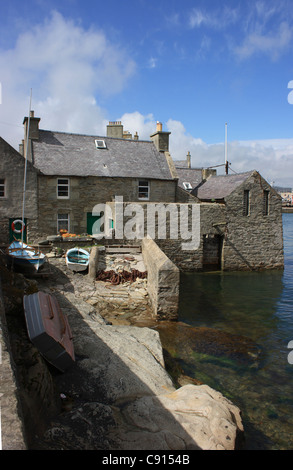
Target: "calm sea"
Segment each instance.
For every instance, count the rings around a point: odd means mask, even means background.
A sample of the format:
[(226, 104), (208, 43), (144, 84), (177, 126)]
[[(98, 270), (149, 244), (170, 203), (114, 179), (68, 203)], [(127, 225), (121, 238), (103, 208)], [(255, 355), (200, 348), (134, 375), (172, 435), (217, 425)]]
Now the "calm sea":
[(293, 367), (288, 360), (289, 351), (288, 344), (293, 338), (293, 214), (283, 214), (285, 265), (284, 271), (275, 271), (255, 273), (200, 273), (183, 275), (182, 280), (179, 321), (194, 327), (208, 327), (233, 335), (240, 335), (251, 340), (261, 352), (257, 358), (252, 355), (251, 360), (242, 362), (229, 356), (205, 353), (196, 349), (186, 355), (184, 349), (186, 345), (184, 340), (176, 342), (172, 354), (177, 357), (186, 373), (220, 391), (241, 409), (245, 431), (247, 449), (293, 449)]

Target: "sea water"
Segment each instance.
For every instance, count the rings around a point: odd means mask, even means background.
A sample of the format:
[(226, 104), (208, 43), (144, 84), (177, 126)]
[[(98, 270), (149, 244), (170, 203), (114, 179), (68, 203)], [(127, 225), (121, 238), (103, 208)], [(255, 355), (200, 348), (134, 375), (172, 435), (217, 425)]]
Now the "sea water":
[(246, 439), (245, 449), (282, 450), (293, 449), (293, 368), (289, 356), (291, 349), (287, 347), (293, 339), (293, 214), (283, 214), (284, 243), (285, 265), (284, 269), (265, 272), (256, 272), (224, 273), (220, 272), (183, 274), (181, 278), (179, 321), (194, 327), (208, 327), (233, 335), (240, 335), (252, 341), (260, 351), (259, 356), (243, 363), (224, 356), (217, 357), (212, 354), (204, 354), (194, 349), (186, 358), (184, 341), (177, 341), (175, 354), (187, 374), (219, 391), (241, 409)]

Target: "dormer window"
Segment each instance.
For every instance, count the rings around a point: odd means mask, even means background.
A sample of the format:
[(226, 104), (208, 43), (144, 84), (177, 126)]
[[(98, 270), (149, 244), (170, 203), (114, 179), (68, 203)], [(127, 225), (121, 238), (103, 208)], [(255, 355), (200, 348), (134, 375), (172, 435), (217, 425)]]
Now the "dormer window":
[(104, 149), (106, 148), (106, 144), (104, 140), (100, 139), (96, 139), (98, 140), (95, 140), (95, 144), (97, 149)]

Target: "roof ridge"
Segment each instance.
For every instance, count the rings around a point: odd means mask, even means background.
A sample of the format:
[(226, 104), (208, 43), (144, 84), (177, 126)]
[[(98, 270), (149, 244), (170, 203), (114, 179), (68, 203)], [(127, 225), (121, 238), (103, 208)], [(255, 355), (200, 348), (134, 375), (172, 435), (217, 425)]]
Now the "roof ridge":
[(53, 134), (61, 134), (70, 136), (74, 136), (87, 137), (98, 139), (105, 139), (118, 140), (126, 142), (132, 141), (130, 142), (137, 142), (152, 143), (154, 142), (150, 140), (136, 139), (127, 139), (119, 137), (114, 137), (98, 135), (90, 134), (77, 133), (62, 131), (57, 131), (45, 129), (39, 129), (39, 132), (45, 132)]

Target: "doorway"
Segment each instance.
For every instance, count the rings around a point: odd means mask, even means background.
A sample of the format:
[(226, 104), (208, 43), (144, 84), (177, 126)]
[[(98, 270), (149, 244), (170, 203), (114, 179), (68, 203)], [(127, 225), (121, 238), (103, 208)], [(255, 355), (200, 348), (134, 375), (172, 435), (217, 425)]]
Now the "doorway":
[(223, 236), (216, 234), (207, 234), (203, 236), (203, 270), (208, 271), (217, 270), (221, 270), (222, 266), (222, 260), (223, 240)]

